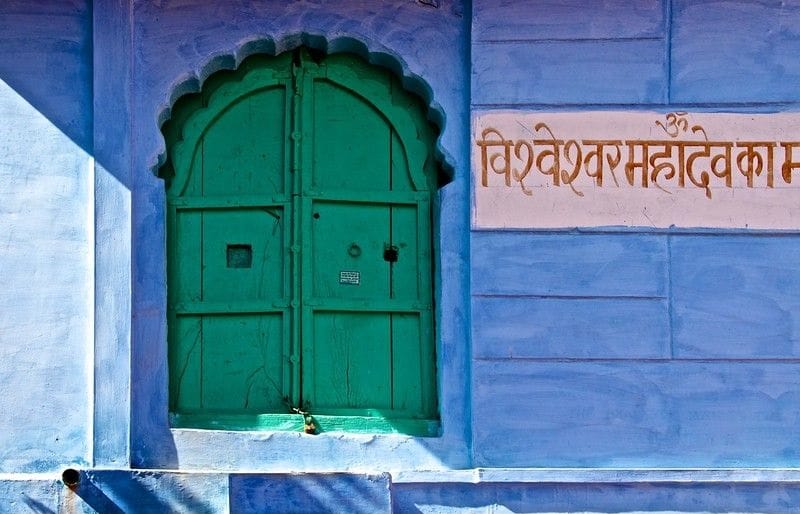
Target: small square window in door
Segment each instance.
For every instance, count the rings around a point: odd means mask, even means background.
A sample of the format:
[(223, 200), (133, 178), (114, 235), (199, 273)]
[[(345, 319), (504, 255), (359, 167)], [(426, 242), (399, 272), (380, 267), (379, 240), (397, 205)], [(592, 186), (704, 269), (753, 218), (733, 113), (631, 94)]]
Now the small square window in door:
[(252, 246), (248, 244), (227, 244), (226, 261), (228, 268), (252, 268)]

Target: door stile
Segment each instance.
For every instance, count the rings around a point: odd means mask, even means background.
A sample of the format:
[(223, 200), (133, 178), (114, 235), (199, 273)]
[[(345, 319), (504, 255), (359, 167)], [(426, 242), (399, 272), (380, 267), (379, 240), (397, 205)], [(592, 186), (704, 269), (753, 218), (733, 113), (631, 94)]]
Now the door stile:
[[(284, 176), (284, 239), (284, 260), (283, 291), (281, 305), (283, 312), (283, 365), (284, 371), (281, 395), (292, 404), (299, 402), (299, 358), (296, 346), (299, 338), (296, 328), (297, 309), (292, 305), (296, 295), (295, 289), (299, 286), (295, 278), (297, 254), (294, 250), (295, 231), (294, 227), (297, 214), (294, 192), (296, 150), (292, 138), (285, 138), (283, 170)], [(291, 135), (293, 130), (295, 96), (293, 70), (285, 89), (284, 134)], [(290, 61), (284, 64), (292, 69), (293, 65)]]
[(313, 389), (313, 345), (309, 343), (313, 338), (313, 309), (309, 296), (313, 294), (313, 283), (311, 277), (311, 269), (312, 253), (309, 246), (310, 242), (312, 199), (305, 194), (310, 184), (310, 169), (313, 165), (311, 147), (313, 143), (310, 113), (312, 112), (310, 99), (313, 92), (311, 85), (313, 78), (309, 73), (306, 56), (304, 50), (297, 50), (293, 65), (293, 84), (294, 94), (291, 138), (293, 143), (293, 197), (295, 208), (294, 238), (293, 245), (296, 266), (292, 272), (296, 284), (292, 300), (293, 309), (296, 314), (294, 325), (295, 334), (294, 349), (297, 362), (297, 383), (295, 405), (304, 409), (311, 400), (310, 393)]
[(313, 271), (312, 227), (315, 206), (313, 196), (307, 193), (313, 186), (314, 125), (313, 108), (314, 83), (317, 73), (317, 69), (309, 58), (305, 50), (298, 50), (297, 55), (298, 74), (295, 78), (299, 104), (295, 110), (294, 134), (297, 139), (297, 151), (300, 158), (298, 166), (297, 194), (299, 198), (300, 214), (299, 221), (296, 225), (302, 238), (299, 242), (301, 257), (300, 278), (302, 282), (298, 299), (302, 307), (300, 311), (301, 318), (299, 326), (301, 351), (300, 356), (301, 371), (300, 388), (300, 400), (305, 408), (314, 409), (314, 336), (314, 321), (315, 317)]

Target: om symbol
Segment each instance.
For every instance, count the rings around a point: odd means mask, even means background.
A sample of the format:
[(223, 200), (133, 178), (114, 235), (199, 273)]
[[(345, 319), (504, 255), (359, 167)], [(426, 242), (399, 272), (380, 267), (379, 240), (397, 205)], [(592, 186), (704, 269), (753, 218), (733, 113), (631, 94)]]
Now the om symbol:
[(675, 112), (665, 115), (666, 124), (656, 120), (656, 125), (660, 126), (669, 136), (674, 138), (681, 132), (685, 132), (688, 128), (687, 112)]

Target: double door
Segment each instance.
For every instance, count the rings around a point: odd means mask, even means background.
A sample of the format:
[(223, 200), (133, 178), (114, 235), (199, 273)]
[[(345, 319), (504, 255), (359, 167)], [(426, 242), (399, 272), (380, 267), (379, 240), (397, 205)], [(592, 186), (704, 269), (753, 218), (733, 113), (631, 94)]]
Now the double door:
[(198, 96), (173, 117), (168, 188), (168, 298), (171, 410), (188, 420), (240, 416), (259, 426), (293, 406), (311, 410), (314, 415), (394, 419), (431, 419), (436, 417), (435, 359), (432, 272), (432, 202), (436, 179), (430, 156), (432, 133), (417, 102), (386, 72), (346, 55), (314, 59), (304, 49), (281, 57), (250, 59), (237, 72), (210, 79)]

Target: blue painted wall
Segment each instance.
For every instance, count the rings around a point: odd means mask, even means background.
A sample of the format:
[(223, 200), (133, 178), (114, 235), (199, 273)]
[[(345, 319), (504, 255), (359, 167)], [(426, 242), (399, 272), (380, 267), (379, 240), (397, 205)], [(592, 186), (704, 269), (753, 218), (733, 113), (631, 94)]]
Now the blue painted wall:
[[(133, 213), (133, 284), (131, 440), (131, 463), (137, 467), (209, 469), (360, 471), (374, 469), (374, 462), (382, 462), (382, 470), (463, 468), (470, 466), (468, 410), (469, 370), (468, 223), (469, 192), (468, 141), (468, 19), (460, 2), (449, 2), (439, 8), (406, 1), (377, 4), (358, 2), (212, 2), (197, 0), (186, 2), (132, 2), (133, 87), (132, 154), (131, 166)], [(440, 285), (437, 291), (439, 338), (438, 346), (442, 437), (416, 438), (399, 435), (359, 436), (341, 433), (309, 438), (297, 433), (227, 433), (216, 431), (170, 430), (167, 419), (165, 254), (164, 233), (164, 183), (153, 175), (165, 148), (159, 125), (168, 118), (171, 105), (180, 95), (197, 90), (211, 73), (234, 67), (252, 53), (277, 54), (303, 44), (330, 52), (353, 51), (375, 64), (389, 67), (429, 105), (429, 116), (443, 128), (438, 145), (444, 167), (452, 168), (453, 180), (441, 190), (438, 206)]]
[(70, 0), (40, 4), (14, 0), (0, 3), (0, 221), (0, 419), (0, 472), (27, 472), (50, 471), (69, 462), (85, 466), (91, 462), (92, 327), (93, 311), (93, 227), (91, 135), (92, 131), (90, 7), (83, 0)]
[[(0, 341), (0, 512), (268, 512), (329, 510), (419, 512), (791, 512), (797, 508), (800, 350), (800, 236), (794, 233), (623, 229), (544, 231), (470, 230), (470, 115), (497, 108), (531, 111), (621, 109), (779, 112), (800, 106), (800, 4), (775, 1), (608, 0), (586, 8), (585, 1), (441, 0), (437, 8), (410, 0), (373, 3), (328, 0), (211, 2), (206, 0), (4, 1), (0, 8)], [(177, 97), (199, 89), (209, 74), (234, 67), (252, 53), (278, 54), (303, 43), (330, 52), (351, 51), (398, 74), (429, 106), (430, 117), (444, 129), (438, 145), (441, 162), (454, 177), (439, 196), (438, 348), (443, 434), (438, 438), (379, 435), (222, 432), (169, 429), (167, 418), (166, 317), (163, 184), (154, 175), (164, 151), (160, 129)], [(68, 465), (84, 470), (80, 486), (68, 490), (57, 479)], [(707, 468), (671, 475), (669, 468)]]
[[(749, 467), (798, 465), (798, 312), (796, 252), (800, 251), (800, 236), (785, 233), (613, 230), (472, 232), (473, 421), (475, 465), (491, 467)], [(473, 110), (497, 108), (533, 110), (630, 109), (776, 112), (796, 109), (800, 93), (797, 62), (799, 7), (778, 2), (639, 1), (605, 2), (587, 10), (580, 2), (475, 2), (473, 22)]]

